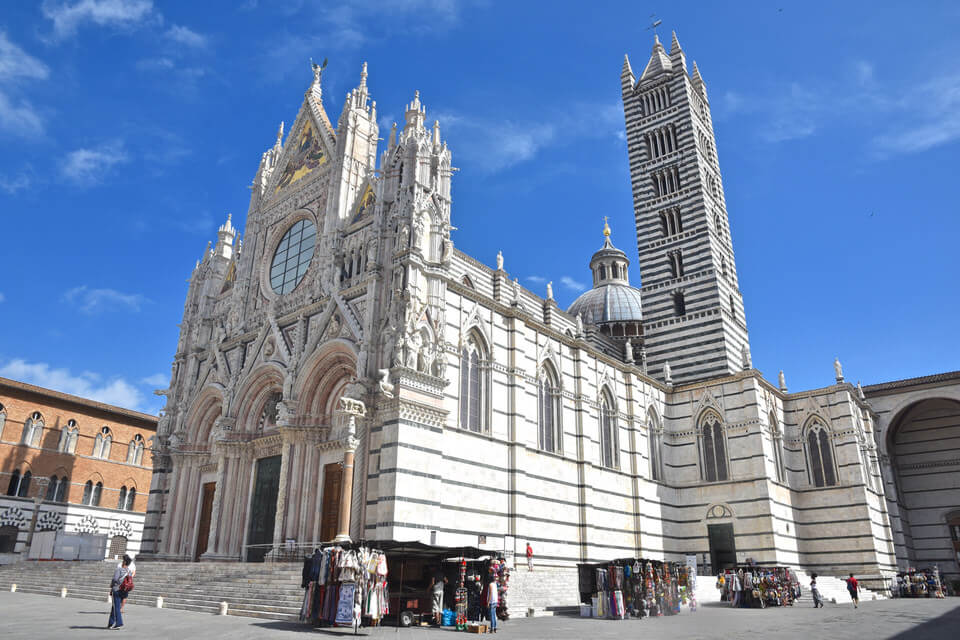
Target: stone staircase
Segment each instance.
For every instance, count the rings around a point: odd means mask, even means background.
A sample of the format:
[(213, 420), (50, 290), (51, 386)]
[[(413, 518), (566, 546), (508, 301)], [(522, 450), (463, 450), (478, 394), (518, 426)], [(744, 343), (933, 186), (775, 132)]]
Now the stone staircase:
[(532, 572), (528, 571), (524, 562), (518, 565), (511, 573), (507, 601), (510, 614), (512, 618), (528, 616), (531, 608), (534, 616), (545, 616), (561, 614), (577, 614), (580, 602), (577, 567), (551, 568), (547, 567), (537, 568)]
[[(824, 602), (830, 602), (848, 605), (851, 601), (846, 586), (846, 579), (818, 574), (817, 579), (817, 587)], [(801, 601), (812, 603), (812, 596), (810, 592), (810, 586), (811, 577), (809, 573), (798, 569), (796, 573), (802, 589), (802, 596)], [(861, 580), (859, 599), (862, 602), (887, 599), (886, 595), (872, 591), (864, 587)]]
[[(293, 621), (298, 619), (304, 591), (300, 588), (301, 571), (300, 564), (190, 563), (144, 562), (138, 564), (134, 590), (128, 598), (131, 604), (156, 606), (158, 596), (163, 597), (163, 608), (219, 613), (222, 601), (228, 602), (228, 614), (232, 615)], [(111, 579), (116, 566), (115, 562), (34, 562), (30, 561), (0, 567), (0, 589), (8, 592), (14, 582), (19, 592), (60, 596), (62, 587), (67, 589), (67, 596), (102, 601), (106, 607)]]

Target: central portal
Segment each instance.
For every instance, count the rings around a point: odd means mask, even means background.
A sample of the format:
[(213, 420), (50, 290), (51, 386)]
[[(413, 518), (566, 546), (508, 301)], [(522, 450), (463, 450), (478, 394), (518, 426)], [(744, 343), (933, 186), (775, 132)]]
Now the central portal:
[(712, 572), (716, 573), (722, 569), (731, 568), (736, 565), (736, 553), (733, 526), (732, 522), (725, 524), (715, 524), (707, 525)]
[(281, 456), (273, 456), (257, 460), (255, 479), (255, 484), (251, 501), (251, 509), (246, 560), (250, 562), (262, 562), (265, 556), (270, 550), (272, 545), (280, 480)]

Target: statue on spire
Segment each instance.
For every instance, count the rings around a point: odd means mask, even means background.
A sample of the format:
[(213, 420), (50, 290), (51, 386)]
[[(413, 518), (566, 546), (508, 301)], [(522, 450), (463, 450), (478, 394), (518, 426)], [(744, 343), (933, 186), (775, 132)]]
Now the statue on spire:
[(320, 66), (311, 59), (310, 60), (312, 69), (314, 74), (314, 83), (319, 84), (321, 80), (322, 73), (328, 63), (328, 59), (324, 58), (323, 62)]

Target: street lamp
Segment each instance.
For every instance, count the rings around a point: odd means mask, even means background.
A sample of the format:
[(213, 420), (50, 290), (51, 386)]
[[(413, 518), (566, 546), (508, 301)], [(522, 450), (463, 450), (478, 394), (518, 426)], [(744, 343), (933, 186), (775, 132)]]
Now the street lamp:
[(37, 490), (33, 498), (34, 502), (34, 506), (29, 533), (26, 541), (24, 550), (28, 559), (29, 553), (31, 549), (34, 535), (39, 515), (40, 507), (45, 497), (45, 492), (50, 479), (42, 477), (36, 480)]

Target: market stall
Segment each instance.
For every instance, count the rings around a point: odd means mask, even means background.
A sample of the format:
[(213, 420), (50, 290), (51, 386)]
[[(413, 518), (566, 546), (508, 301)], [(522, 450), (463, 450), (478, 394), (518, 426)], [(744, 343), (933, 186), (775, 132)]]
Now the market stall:
[(891, 591), (893, 597), (912, 598), (931, 597), (944, 598), (943, 584), (939, 572), (938, 565), (928, 568), (919, 570), (911, 567), (907, 571), (898, 573)]
[(733, 607), (744, 608), (763, 608), (767, 606), (792, 606), (800, 592), (799, 582), (795, 573), (787, 567), (747, 565), (739, 565), (732, 568), (726, 569), (717, 576), (716, 586), (721, 592), (721, 600), (730, 602)]
[(654, 560), (629, 558), (600, 563), (583, 563), (578, 565), (581, 601), (589, 607), (590, 616), (616, 619), (652, 617), (678, 614), (683, 606), (688, 606), (692, 612), (696, 607), (695, 594), (696, 570), (684, 564)]

